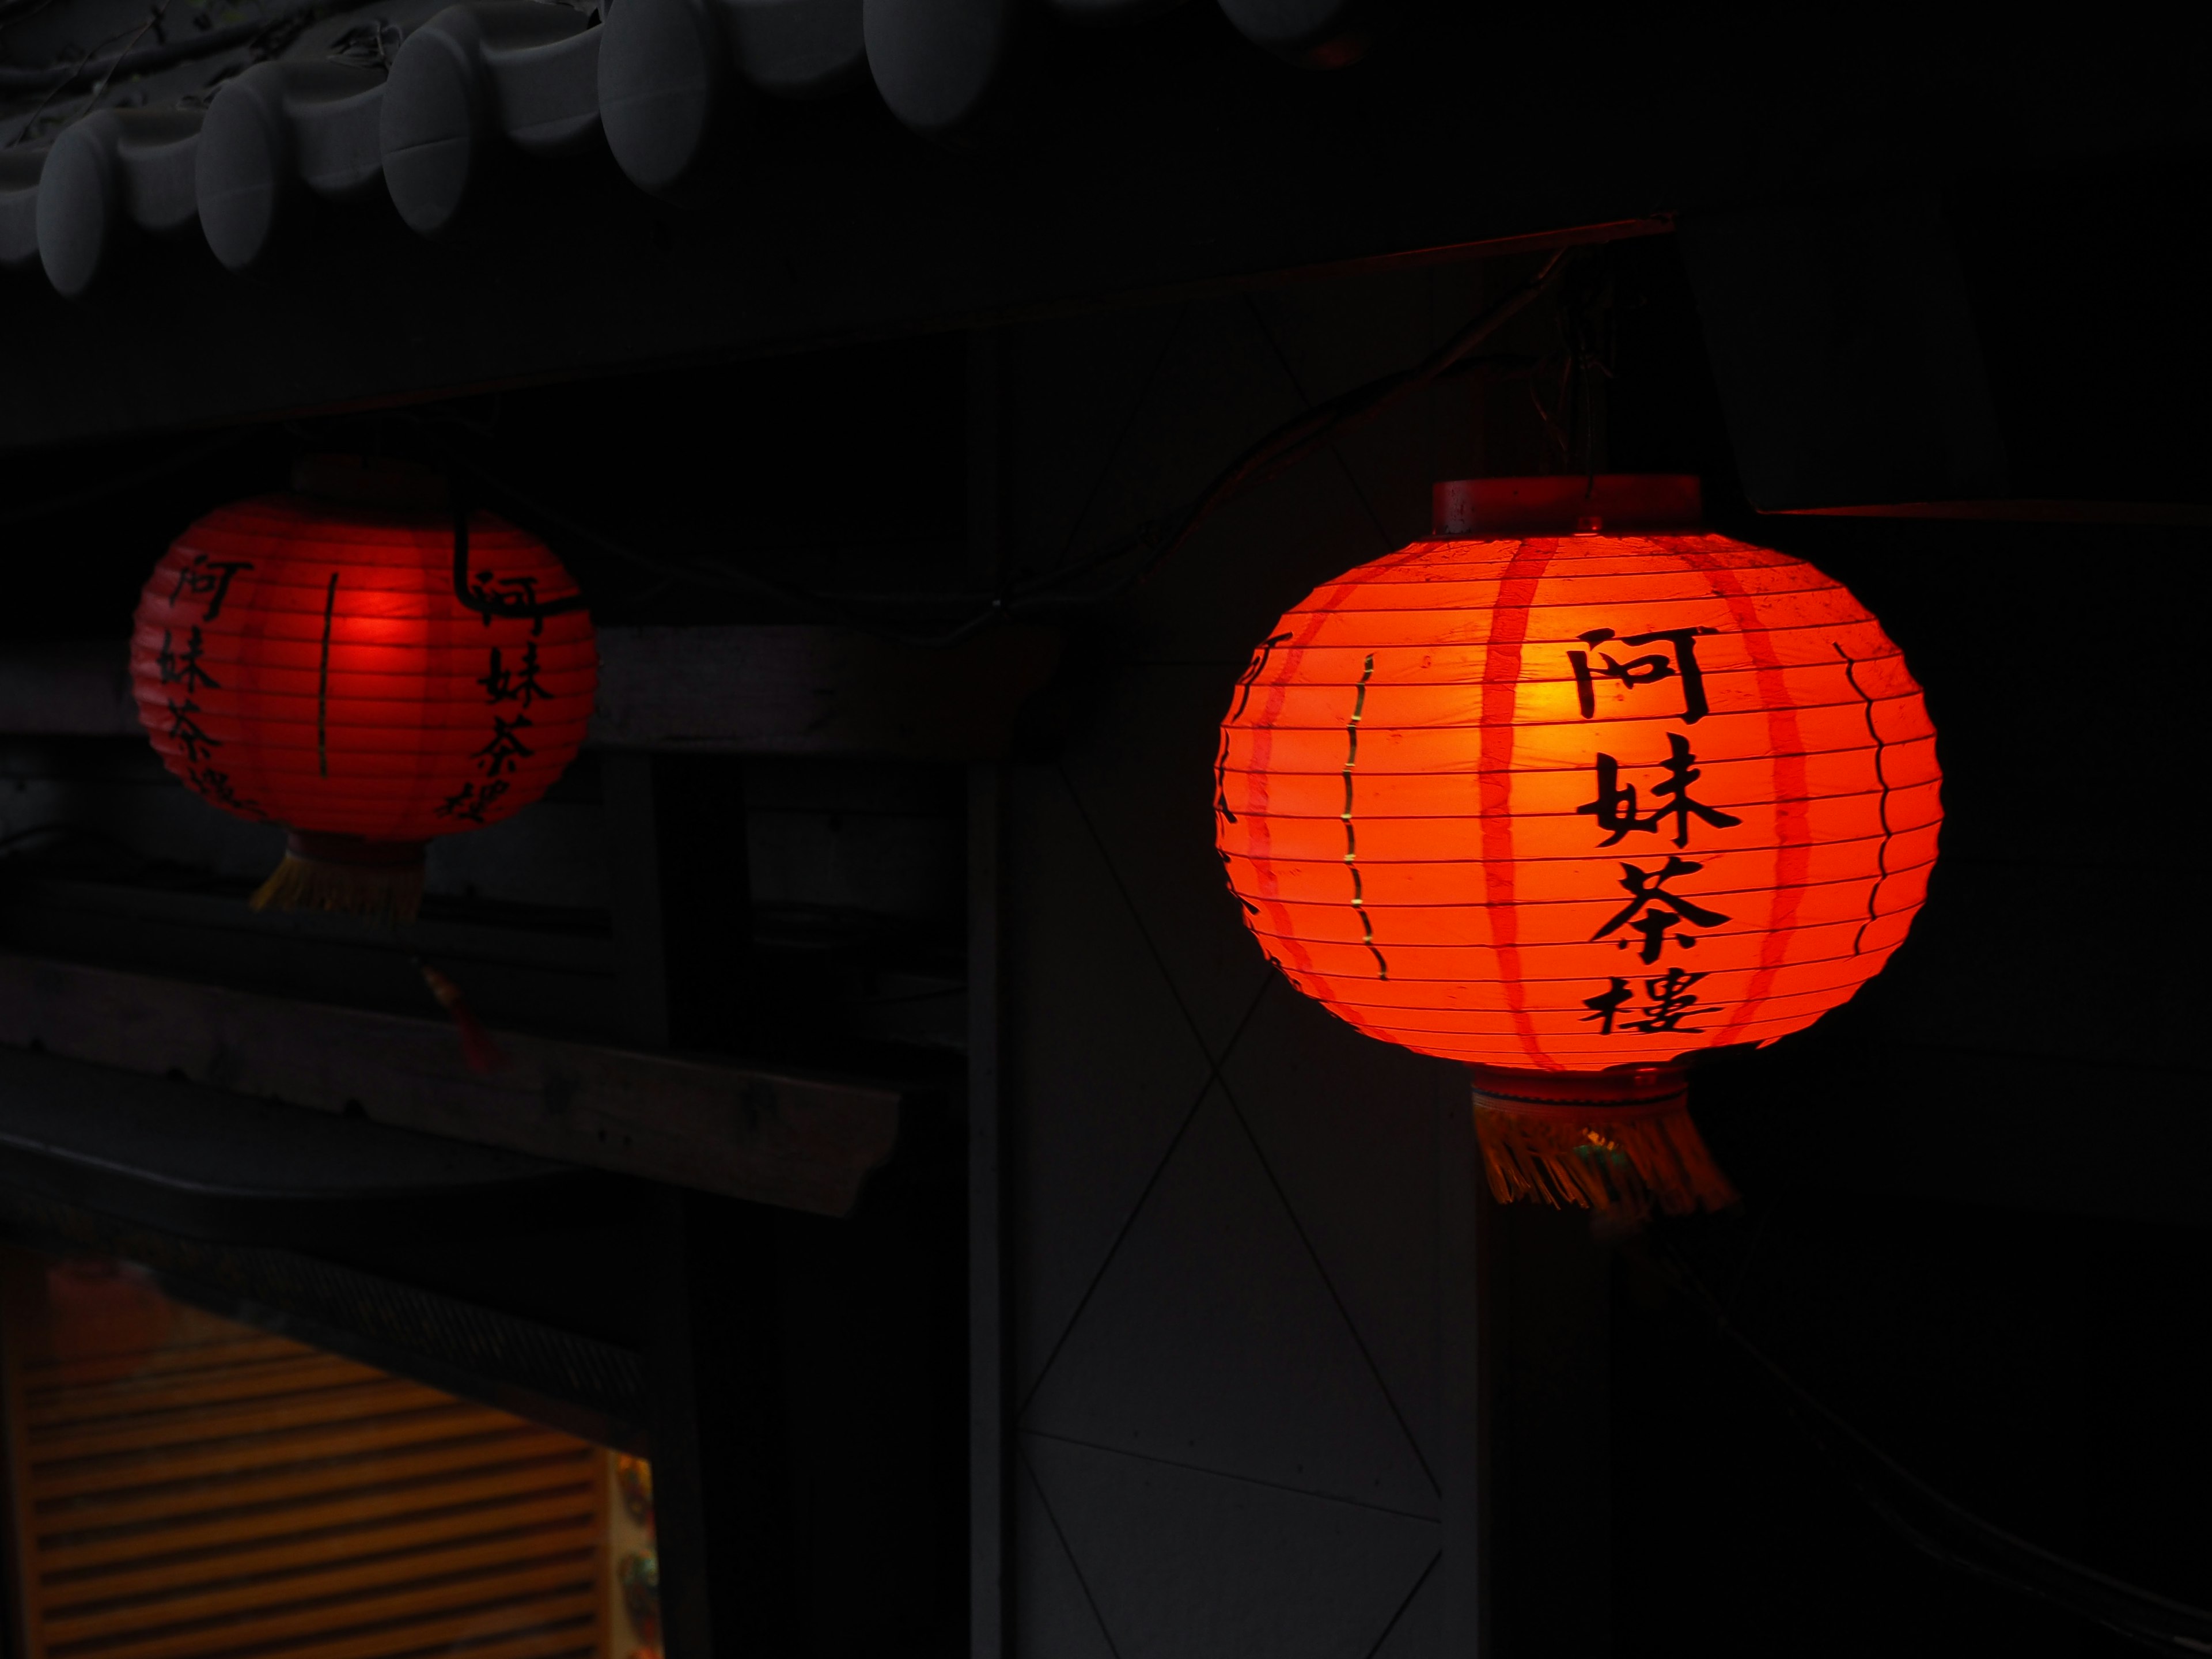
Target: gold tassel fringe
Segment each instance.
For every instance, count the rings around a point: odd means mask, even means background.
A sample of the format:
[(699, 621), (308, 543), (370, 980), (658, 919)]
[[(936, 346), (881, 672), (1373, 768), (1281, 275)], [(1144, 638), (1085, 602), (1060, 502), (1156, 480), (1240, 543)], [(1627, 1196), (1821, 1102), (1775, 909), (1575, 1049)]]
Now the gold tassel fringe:
[(1669, 1215), (1726, 1208), (1739, 1197), (1713, 1158), (1687, 1112), (1686, 1079), (1674, 1067), (1623, 1074), (1543, 1074), (1475, 1067), (1474, 1117), (1490, 1188), (1500, 1203), (1524, 1199), (1640, 1218), (1656, 1206)]
[(356, 915), (384, 921), (412, 921), (419, 910), (425, 874), (420, 846), (356, 842), (354, 838), (305, 835), (295, 831), (291, 834), (285, 858), (250, 900), (252, 909), (302, 910)]

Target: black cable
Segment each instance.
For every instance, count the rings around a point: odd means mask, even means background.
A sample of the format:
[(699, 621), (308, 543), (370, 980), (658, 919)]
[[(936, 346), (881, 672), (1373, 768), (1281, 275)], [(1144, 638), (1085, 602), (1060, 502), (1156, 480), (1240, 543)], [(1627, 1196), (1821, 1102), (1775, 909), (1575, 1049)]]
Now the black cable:
[[(1158, 542), (1150, 557), (1136, 573), (1098, 597), (1109, 599), (1149, 578), (1182, 544), (1202, 520), (1228, 501), (1277, 477), (1335, 439), (1373, 420), (1407, 395), (1433, 382), (1543, 293), (1567, 268), (1571, 249), (1559, 249), (1528, 280), (1476, 317), (1425, 360), (1408, 369), (1362, 385), (1310, 409), (1274, 429), (1222, 470)], [(1096, 568), (1127, 551), (1127, 548), (1096, 557), (1076, 570), (1054, 573), (1054, 580)]]
[(86, 488), (21, 507), (0, 509), (0, 526), (31, 522), (112, 496), (125, 494), (143, 485), (195, 465), (236, 446), (252, 434), (250, 428), (237, 428), (215, 436), (139, 469)]
[(541, 601), (535, 593), (535, 578), (516, 577), (512, 591), (501, 591), (493, 585), (496, 574), (492, 571), (471, 572), (470, 566), (469, 502), (457, 479), (448, 485), (453, 525), (452, 588), (456, 601), (489, 623), (494, 620), (517, 619), (532, 621), (534, 634), (542, 632), (542, 623), (547, 617), (585, 610), (589, 601), (580, 587), (568, 594)]
[(671, 580), (775, 599), (815, 615), (819, 621), (846, 621), (833, 601), (775, 580), (722, 566), (707, 567), (666, 559), (634, 549), (574, 520), (508, 481), (491, 473), (457, 451), (441, 446), (442, 461), (451, 472), (465, 477), (477, 488), (521, 509), (520, 514), (566, 538), (593, 546), (612, 558)]
[[(915, 630), (856, 611), (829, 596), (726, 565), (676, 562), (641, 551), (577, 522), (433, 435), (446, 467), (522, 509), (522, 515), (617, 560), (668, 580), (772, 599), (818, 621), (847, 626), (921, 648), (945, 648), (994, 625), (1060, 607), (1103, 604), (1146, 581), (1182, 547), (1199, 525), (1228, 502), (1283, 474), (1346, 433), (1368, 423), (1408, 395), (1462, 368), (1475, 349), (1553, 284), (1577, 250), (1560, 249), (1534, 276), (1471, 320), (1425, 359), (1408, 368), (1362, 385), (1307, 410), (1267, 434), (1215, 475), (1205, 489), (1176, 516), (1140, 526), (1082, 561), (1014, 583), (956, 623), (935, 630)], [(1081, 580), (1139, 552), (1143, 562), (1098, 588), (1069, 592)], [(1524, 359), (1506, 360), (1514, 369), (1527, 367)]]
[(1915, 1475), (1809, 1392), (1741, 1329), (1678, 1250), (1655, 1241), (1653, 1251), (1663, 1274), (1785, 1397), (1786, 1408), (1869, 1508), (1909, 1546), (1946, 1566), (2062, 1607), (2156, 1653), (2212, 1655), (2212, 1612), (2142, 1589), (2014, 1535), (1968, 1510)]
[[(1063, 608), (1103, 604), (1146, 582), (1177, 552), (1200, 525), (1228, 502), (1277, 477), (1343, 435), (1370, 422), (1410, 394), (1448, 375), (1471, 371), (1473, 350), (1553, 284), (1578, 251), (1561, 248), (1528, 280), (1479, 314), (1420, 362), (1316, 404), (1270, 431), (1218, 472), (1197, 497), (1172, 518), (1148, 522), (1076, 562), (1013, 582), (964, 617), (935, 630), (905, 627), (799, 586), (718, 562), (672, 560), (642, 551), (578, 522), (542, 499), (491, 472), (435, 430), (437, 421), (401, 412), (423, 432), (451, 477), (507, 502), (543, 527), (664, 580), (771, 599), (816, 621), (845, 626), (921, 648), (945, 648), (994, 625)], [(0, 526), (30, 521), (132, 489), (205, 459), (248, 435), (241, 429), (220, 435), (129, 475), (29, 506), (0, 511)], [(536, 618), (584, 606), (581, 594), (548, 602), (489, 592), (469, 580), (465, 517), (456, 489), (454, 592), (459, 603), (478, 615)], [(1139, 553), (1143, 559), (1102, 586), (1081, 590), (1083, 581)], [(1492, 365), (1512, 373), (1531, 366), (1517, 356)]]

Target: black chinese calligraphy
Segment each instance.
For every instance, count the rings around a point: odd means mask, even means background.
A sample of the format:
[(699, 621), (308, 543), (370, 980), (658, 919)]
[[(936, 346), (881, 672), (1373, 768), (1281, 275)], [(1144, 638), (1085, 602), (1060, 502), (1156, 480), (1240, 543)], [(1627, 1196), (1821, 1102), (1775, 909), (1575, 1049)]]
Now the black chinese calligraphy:
[(171, 719), (168, 734), (184, 751), (189, 763), (196, 767), (210, 757), (222, 743), (207, 732), (194, 717), (203, 712), (199, 705), (186, 696), (181, 701), (175, 697), (166, 699)]
[[(485, 672), (476, 679), (490, 714), (490, 733), (486, 742), (470, 756), (479, 775), (465, 782), (432, 810), (436, 817), (480, 825), (489, 823), (493, 811), (514, 788), (510, 775), (520, 771), (520, 763), (536, 753), (524, 735), (536, 725), (529, 711), (554, 695), (540, 678), (541, 666), (538, 647), (534, 637), (523, 644), (518, 659), (499, 646), (489, 647)], [(534, 578), (513, 579), (527, 593), (534, 593)], [(499, 713), (503, 705), (514, 707), (511, 715)]]
[(191, 766), (187, 769), (187, 782), (205, 798), (240, 815), (266, 821), (267, 814), (259, 804), (240, 795), (231, 777), (225, 772), (218, 769)]
[(173, 604), (188, 594), (203, 600), (203, 623), (216, 621), (236, 575), (254, 568), (250, 561), (216, 561), (201, 552), (179, 568), (176, 580), (170, 597)]
[(523, 740), (519, 733), (533, 724), (526, 714), (519, 714), (511, 720), (495, 715), (492, 738), (471, 757), (480, 762), (480, 769), (488, 779), (496, 779), (503, 773), (516, 769), (516, 762), (535, 753)]
[(518, 701), (526, 709), (549, 694), (538, 678), (539, 668), (537, 643), (533, 641), (526, 645), (520, 664), (512, 669), (504, 666), (501, 651), (496, 646), (490, 649), (488, 673), (477, 681), (486, 690), (488, 702), (493, 704)]
[[(1615, 682), (1631, 691), (1672, 679), (1680, 680), (1684, 706), (1680, 717), (1687, 724), (1697, 724), (1709, 711), (1703, 672), (1696, 655), (1696, 639), (1717, 632), (1711, 627), (1699, 626), (1620, 637), (1611, 629), (1595, 629), (1577, 636), (1589, 650), (1568, 652), (1569, 663), (1576, 681), (1578, 707), (1583, 720), (1595, 717), (1596, 684), (1601, 679)], [(1663, 642), (1668, 649), (1620, 660), (1611, 653), (1595, 651), (1597, 647), (1616, 640), (1625, 647), (1638, 648)]]
[(204, 645), (202, 628), (195, 624), (190, 630), (185, 648), (180, 652), (174, 648), (172, 632), (165, 629), (156, 662), (160, 680), (164, 684), (181, 684), (188, 699), (196, 690), (221, 689), (220, 684), (202, 664)]
[[(173, 629), (165, 629), (155, 660), (160, 684), (180, 689), (165, 699), (169, 715), (168, 735), (184, 752), (188, 782), (206, 798), (245, 817), (266, 817), (259, 805), (240, 795), (227, 771), (206, 764), (224, 743), (206, 729), (198, 717), (205, 712), (194, 694), (222, 687), (203, 661), (206, 645), (203, 627), (191, 626), (183, 649), (177, 648)], [(211, 617), (217, 613), (230, 581), (239, 570), (252, 568), (246, 561), (215, 564), (202, 555), (196, 559), (198, 574), (189, 566), (180, 574), (177, 592), (189, 591), (207, 598), (205, 614)]]
[(1596, 757), (1597, 798), (1576, 808), (1577, 814), (1595, 816), (1599, 828), (1609, 832), (1601, 847), (1614, 846), (1632, 833), (1659, 833), (1668, 818), (1674, 819), (1674, 842), (1678, 847), (1688, 846), (1690, 819), (1693, 817), (1717, 829), (1740, 825), (1741, 819), (1694, 799), (1689, 789), (1702, 776), (1687, 740), (1680, 734), (1668, 734), (1669, 757), (1657, 764), (1663, 776), (1650, 791), (1656, 804), (1649, 813), (1640, 812), (1638, 787), (1620, 783), (1620, 765), (1615, 757), (1602, 752)]
[(1635, 1000), (1626, 978), (1611, 976), (1608, 989), (1583, 1001), (1592, 1011), (1583, 1021), (1599, 1023), (1601, 1034), (1612, 1036), (1618, 1030), (1644, 1033), (1675, 1032), (1694, 1036), (1703, 1028), (1683, 1025), (1685, 1018), (1717, 1012), (1718, 1005), (1701, 1005), (1694, 988), (1707, 975), (1704, 973), (1688, 973), (1678, 967), (1668, 967), (1664, 975), (1643, 980), (1644, 993), (1650, 1000), (1636, 1010), (1644, 1017), (1638, 1020), (1621, 1018), (1622, 1008)]
[(481, 825), (486, 822), (486, 814), (512, 787), (506, 779), (495, 779), (483, 783), (481, 788), (474, 782), (465, 782), (459, 790), (447, 798), (433, 811), (434, 816), (451, 819), (464, 820)]
[(528, 618), (533, 637), (543, 635), (545, 610), (538, 604), (536, 575), (499, 576), (490, 569), (475, 571), (465, 591), (486, 628), (496, 618)]
[[(1666, 889), (1667, 883), (1702, 871), (1701, 864), (1670, 855), (1660, 872), (1649, 872), (1636, 865), (1624, 863), (1621, 887), (1631, 895), (1630, 902), (1591, 936), (1593, 940), (1603, 939), (1626, 927), (1643, 937), (1640, 959), (1646, 963), (1656, 963), (1671, 931), (1685, 923), (1706, 929), (1723, 925), (1732, 918)], [(1686, 950), (1695, 944), (1694, 935), (1676, 932), (1672, 941)], [(1619, 940), (1621, 948), (1627, 948), (1629, 940)]]

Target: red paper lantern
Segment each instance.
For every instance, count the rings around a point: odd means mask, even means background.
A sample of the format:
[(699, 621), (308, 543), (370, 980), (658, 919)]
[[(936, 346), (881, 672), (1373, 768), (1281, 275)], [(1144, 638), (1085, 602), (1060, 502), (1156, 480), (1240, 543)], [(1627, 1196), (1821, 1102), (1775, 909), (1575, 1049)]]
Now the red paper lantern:
[(1492, 479), (1438, 488), (1441, 532), (1326, 583), (1283, 618), (1255, 654), (1223, 724), (1217, 783), (1218, 847), (1250, 929), (1291, 981), (1364, 1033), (1474, 1067), (1477, 1119), (1494, 1192), (1588, 1205), (1717, 1206), (1733, 1197), (1686, 1116), (1683, 1060), (1700, 1050), (1774, 1042), (1850, 999), (1901, 943), (1925, 893), (1941, 818), (1934, 730), (1899, 651), (1844, 587), (1798, 558), (1700, 531), (1694, 478)]
[(146, 583), (136, 615), (131, 670), (141, 719), (167, 766), (209, 802), (239, 817), (283, 824), (291, 832), (285, 862), (255, 897), (255, 904), (411, 914), (420, 894), (424, 845), (432, 838), (498, 823), (540, 797), (576, 755), (592, 708), (598, 672), (593, 632), (574, 581), (541, 541), (484, 512), (458, 526), (434, 479), (392, 465), (324, 459), (301, 471), (314, 492), (258, 497), (216, 509), (180, 535)]

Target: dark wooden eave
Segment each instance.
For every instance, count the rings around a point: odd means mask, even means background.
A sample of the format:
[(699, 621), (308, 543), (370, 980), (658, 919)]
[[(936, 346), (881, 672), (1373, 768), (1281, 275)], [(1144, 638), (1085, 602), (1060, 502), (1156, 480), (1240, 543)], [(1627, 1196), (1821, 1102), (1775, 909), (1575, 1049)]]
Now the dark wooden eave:
[(615, 1202), (613, 1184), (581, 1166), (294, 1107), (229, 1089), (12, 1046), (0, 1046), (0, 1184), (194, 1237), (303, 1245), (353, 1241), (379, 1228), (404, 1227), (420, 1237), (453, 1238), (542, 1224), (560, 1211)]
[(1399, 26), (1356, 68), (1316, 75), (1253, 51), (1212, 5), (1188, 4), (1124, 31), (1046, 30), (1039, 53), (1010, 59), (1005, 115), (947, 148), (920, 141), (863, 100), (761, 106), (725, 194), (679, 210), (639, 191), (602, 152), (562, 162), (513, 157), (436, 242), (406, 229), (386, 201), (327, 206), (262, 273), (234, 276), (190, 237), (144, 248), (71, 302), (33, 273), (4, 282), (13, 345), (0, 384), (0, 446), (16, 447), (347, 406), (651, 364), (799, 349), (1267, 279), (1270, 275), (1653, 223), (1669, 210), (1887, 188), (1899, 180), (2039, 167), (2201, 139), (2206, 118), (2179, 52), (2022, 33), (1918, 38), (1907, 53), (1882, 29), (1748, 38), (1731, 21), (1639, 14), (1608, 23), (1409, 0)]
[[(158, 1109), (127, 1073), (212, 1085), (217, 1093), (168, 1099), (179, 1127), (148, 1140), (146, 1178), (185, 1189), (208, 1189), (228, 1161), (194, 1145), (189, 1125), (210, 1099), (315, 1111), (532, 1156), (524, 1164), (474, 1164), (457, 1155), (458, 1174), (405, 1176), (431, 1201), (444, 1182), (522, 1178), (535, 1158), (615, 1172), (819, 1214), (842, 1215), (855, 1203), (866, 1175), (890, 1158), (898, 1134), (902, 1092), (896, 1085), (501, 1032), (494, 1036), (505, 1063), (489, 1073), (471, 1071), (450, 1027), (434, 1020), (317, 1004), (71, 963), (0, 954), (0, 1045), (86, 1063), (68, 1074), (90, 1134), (112, 1116), (120, 1133)], [(23, 1133), (40, 1141), (52, 1115), (38, 1086), (0, 1070), (0, 1146)], [(337, 1203), (356, 1188), (376, 1192), (387, 1140), (367, 1143), (360, 1170), (318, 1170)], [(116, 1109), (94, 1104), (94, 1066), (120, 1091)], [(296, 1121), (279, 1119), (289, 1141), (307, 1147), (315, 1138)], [(226, 1140), (221, 1112), (210, 1123), (214, 1140)], [(294, 1196), (306, 1202), (315, 1187), (294, 1182)], [(191, 1152), (179, 1164), (161, 1162), (182, 1148)]]

